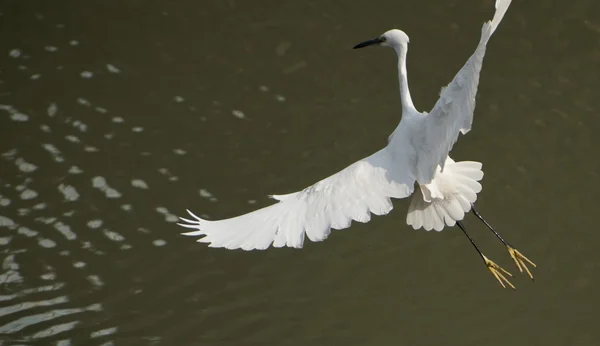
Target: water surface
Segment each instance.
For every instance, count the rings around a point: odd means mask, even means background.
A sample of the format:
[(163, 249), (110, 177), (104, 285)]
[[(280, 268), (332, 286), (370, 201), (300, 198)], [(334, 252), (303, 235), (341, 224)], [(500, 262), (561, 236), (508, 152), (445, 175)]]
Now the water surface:
[[(459, 141), (453, 152), (454, 159), (482, 161), (486, 175), (478, 203), (480, 211), (507, 239), (539, 265), (534, 284), (521, 274), (514, 279), (517, 291), (502, 290), (456, 227), (440, 233), (411, 230), (404, 222), (408, 201), (396, 201), (394, 213), (332, 234), (324, 243), (307, 243), (303, 250), (279, 249), (253, 253), (212, 249), (179, 235), (175, 217), (189, 208), (211, 219), (234, 216), (271, 203), (266, 195), (299, 190), (382, 147), (400, 118), (394, 53), (383, 49), (350, 50), (353, 45), (396, 26), (410, 34), (409, 81), (417, 109), (428, 110), (434, 104), (440, 87), (448, 83), (475, 47), (482, 22), (493, 15), (492, 1), (359, 1), (351, 2), (246, 1), (54, 2), (12, 0), (0, 6), (0, 335), (4, 344), (87, 345), (598, 345), (597, 315), (600, 262), (597, 208), (600, 144), (595, 135), (599, 130), (600, 5), (592, 0), (515, 2), (489, 45), (481, 80), (473, 131)], [(470, 215), (465, 223), (486, 255), (516, 274), (516, 269), (501, 244)]]

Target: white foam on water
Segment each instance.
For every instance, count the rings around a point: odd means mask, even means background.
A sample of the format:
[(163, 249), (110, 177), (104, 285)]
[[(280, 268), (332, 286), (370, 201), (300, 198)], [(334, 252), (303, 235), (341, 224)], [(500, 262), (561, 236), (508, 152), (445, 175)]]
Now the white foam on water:
[(105, 192), (107, 198), (118, 198), (122, 197), (122, 194), (116, 190), (111, 188), (108, 188)]
[(35, 198), (38, 197), (38, 193), (31, 189), (27, 188), (21, 192), (20, 197), (23, 200), (30, 200)]
[(87, 124), (86, 124), (79, 120), (75, 120), (72, 124), (72, 126), (79, 130), (81, 132), (87, 132), (88, 127)]
[(200, 196), (209, 200), (212, 202), (216, 202), (218, 201), (208, 190), (204, 189), (200, 189), (199, 192)]
[(106, 198), (118, 198), (122, 197), (122, 194), (118, 191), (110, 187), (107, 183), (105, 178), (100, 176), (97, 176), (92, 179), (92, 183), (93, 187), (94, 187), (105, 193)]
[(78, 268), (83, 268), (87, 266), (86, 262), (78, 261), (73, 263), (73, 267)]
[(158, 172), (167, 177), (169, 181), (177, 181), (178, 179), (178, 177), (172, 175), (168, 169), (166, 168), (160, 168), (159, 167)]
[(4, 110), (10, 114), (11, 121), (12, 120), (16, 122), (24, 122), (29, 120), (29, 116), (28, 115), (18, 111), (17, 109), (12, 106), (8, 105), (0, 104), (0, 110)]
[(58, 107), (56, 103), (52, 102), (53, 103), (50, 103), (47, 109), (47, 115), (51, 117), (53, 117), (57, 114), (58, 110)]
[(63, 212), (62, 215), (66, 217), (71, 217), (75, 214), (75, 210), (70, 210), (66, 212)]
[(63, 195), (64, 199), (68, 201), (74, 201), (78, 200), (80, 195), (74, 187), (70, 185), (63, 184), (59, 184), (58, 189)]
[(42, 210), (47, 208), (47, 204), (42, 202), (40, 203), (39, 203), (33, 206), (32, 209), (37, 210)]
[[(50, 306), (58, 304), (62, 304), (70, 301), (67, 296), (59, 296), (54, 298), (42, 300), (32, 301), (24, 301), (11, 306), (7, 306), (2, 309), (0, 313), (0, 316), (3, 316), (20, 312), (26, 310), (43, 306)], [(17, 297), (17, 295), (14, 296)]]
[(12, 321), (0, 327), (0, 334), (14, 333), (20, 331), (25, 328), (35, 324), (39, 324), (63, 317), (82, 312), (90, 309), (74, 308), (67, 309), (54, 309), (50, 311), (36, 314), (32, 315), (28, 315)]
[(171, 223), (175, 223), (179, 222), (179, 217), (173, 214), (169, 214), (165, 215), (165, 221)]
[(8, 198), (1, 196), (0, 197), (0, 206), (5, 207), (10, 205), (11, 204), (11, 200)]
[(3, 272), (0, 275), (0, 281), (3, 285), (10, 283), (17, 283), (22, 282), (22, 278), (18, 271), (20, 267), (18, 263), (15, 260), (15, 254), (11, 254), (6, 256), (2, 262), (1, 268)]
[(166, 222), (173, 223), (179, 222), (179, 218), (175, 215), (169, 212), (170, 211), (166, 208), (161, 206), (157, 207), (154, 209), (160, 214), (164, 215), (165, 219)]
[(52, 248), (56, 247), (56, 243), (53, 240), (45, 238), (40, 238), (39, 240), (38, 238), (38, 243), (41, 247), (48, 248)]
[(159, 247), (165, 246), (168, 243), (165, 240), (161, 239), (154, 239), (156, 240), (152, 240), (154, 241), (152, 242), (154, 246)]
[(29, 116), (25, 114), (21, 113), (15, 113), (11, 114), (11, 120), (15, 121), (16, 122), (24, 122), (29, 120)]
[(35, 219), (35, 220), (39, 222), (43, 223), (47, 225), (51, 224), (57, 221), (57, 218), (55, 217), (46, 217), (40, 216)]
[(13, 49), (9, 51), (9, 56), (13, 58), (17, 58), (21, 56), (22, 52), (20, 49)]
[(47, 328), (37, 332), (27, 338), (38, 339), (47, 338), (57, 334), (65, 332), (76, 328), (75, 327), (81, 323), (78, 321), (73, 321), (69, 322), (62, 323), (55, 325), (53, 325)]
[(22, 158), (16, 158), (15, 163), (21, 172), (30, 173), (38, 169), (38, 166), (29, 162)]
[(12, 160), (13, 160), (18, 151), (17, 150), (16, 148), (13, 148), (1, 154), (1, 156), (7, 159)]
[(35, 236), (39, 234), (39, 232), (32, 230), (24, 226), (20, 226), (17, 231), (17, 233), (25, 236), (30, 238)]
[(91, 220), (87, 222), (87, 226), (92, 229), (97, 229), (101, 227), (103, 223), (103, 221), (99, 219), (94, 219), (96, 220)]
[(80, 103), (78, 104), (85, 106), (89, 106), (87, 107), (91, 106), (91, 102), (86, 99), (79, 97), (81, 98), (77, 98), (77, 103)]
[(236, 118), (241, 119), (245, 119), (246, 117), (244, 113), (242, 111), (238, 110), (233, 110), (232, 113)]
[(84, 171), (82, 169), (77, 166), (71, 166), (68, 171), (68, 173), (73, 174), (80, 174)]
[(104, 283), (98, 275), (88, 275), (87, 278), (90, 283), (97, 287), (105, 286), (104, 285)]
[(121, 73), (121, 70), (114, 66), (115, 65), (110, 64), (106, 64), (106, 69), (107, 67), (108, 72), (116, 74)]
[(44, 149), (50, 153), (55, 161), (56, 162), (63, 162), (64, 160), (60, 151), (52, 144), (48, 143), (41, 144)]
[(90, 333), (90, 337), (93, 338), (103, 337), (114, 334), (117, 332), (118, 328), (116, 327), (110, 327), (108, 328), (107, 328), (96, 331)]
[(142, 189), (147, 189), (149, 188), (147, 183), (144, 181), (140, 179), (132, 179), (131, 182), (132, 186), (135, 187)]
[(71, 230), (70, 226), (60, 221), (59, 221), (54, 224), (54, 228), (58, 230), (67, 240), (75, 240), (77, 237), (75, 233)]
[(122, 235), (114, 231), (108, 229), (104, 229), (103, 232), (105, 236), (111, 240), (119, 242), (121, 242), (125, 240), (125, 237)]
[(65, 138), (67, 140), (74, 143), (80, 143), (81, 141), (77, 136), (73, 135), (66, 135)]

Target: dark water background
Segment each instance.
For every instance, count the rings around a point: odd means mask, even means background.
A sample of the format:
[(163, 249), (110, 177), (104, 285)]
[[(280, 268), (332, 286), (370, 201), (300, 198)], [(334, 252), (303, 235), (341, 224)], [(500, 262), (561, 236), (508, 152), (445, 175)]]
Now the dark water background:
[[(478, 203), (480, 211), (511, 242), (538, 264), (535, 283), (520, 274), (513, 280), (518, 290), (501, 290), (457, 227), (441, 233), (414, 231), (404, 223), (408, 201), (397, 201), (393, 213), (333, 234), (325, 243), (308, 243), (303, 250), (281, 249), (249, 253), (211, 249), (179, 235), (175, 217), (188, 208), (212, 218), (231, 217), (270, 203), (266, 195), (296, 191), (381, 148), (401, 117), (393, 51), (380, 49), (350, 50), (353, 45), (396, 26), (411, 35), (408, 68), (412, 95), (418, 110), (430, 110), (441, 86), (447, 84), (475, 47), (482, 25), (493, 13), (492, 0), (434, 1), (214, 1), (1, 1), (0, 9), (0, 344), (16, 345), (600, 345), (599, 320), (600, 231), (598, 227), (600, 99), (600, 4), (596, 1), (515, 1), (489, 46), (483, 70), (473, 131), (459, 141), (452, 154), (455, 159), (483, 161), (486, 174)], [(465, 223), (486, 255), (516, 274), (516, 270), (504, 247), (470, 215)]]

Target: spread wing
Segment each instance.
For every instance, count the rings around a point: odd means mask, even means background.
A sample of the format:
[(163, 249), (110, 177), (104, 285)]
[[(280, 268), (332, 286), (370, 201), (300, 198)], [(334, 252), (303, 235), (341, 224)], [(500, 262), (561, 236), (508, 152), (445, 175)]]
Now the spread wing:
[(423, 134), (414, 144), (419, 153), (419, 159), (417, 165), (417, 181), (422, 184), (427, 184), (433, 179), (438, 165), (443, 169), (447, 157), (458, 137), (459, 133), (466, 134), (471, 128), (480, 72), (488, 41), (502, 19), (512, 0), (497, 0), (495, 5), (496, 9), (493, 19), (483, 25), (480, 41), (475, 51), (447, 87), (443, 88), (439, 98), (434, 107), (424, 120), (423, 124), (424, 128)]
[(351, 165), (339, 172), (301, 191), (285, 195), (271, 196), (280, 202), (240, 216), (222, 220), (211, 221), (202, 219), (188, 210), (191, 219), (181, 218), (179, 225), (197, 230), (183, 234), (193, 236), (205, 236), (197, 242), (210, 243), (209, 247), (221, 247), (229, 249), (239, 248), (247, 250), (268, 248), (271, 244), (276, 247), (288, 246), (298, 248), (302, 247), (305, 235), (312, 241), (323, 241), (329, 234), (331, 229), (343, 229), (349, 227), (352, 220), (360, 222), (369, 222), (371, 213), (378, 215), (386, 214), (393, 208), (390, 198), (405, 198), (413, 192), (414, 180), (405, 162), (399, 154), (390, 150), (386, 147), (374, 154)]

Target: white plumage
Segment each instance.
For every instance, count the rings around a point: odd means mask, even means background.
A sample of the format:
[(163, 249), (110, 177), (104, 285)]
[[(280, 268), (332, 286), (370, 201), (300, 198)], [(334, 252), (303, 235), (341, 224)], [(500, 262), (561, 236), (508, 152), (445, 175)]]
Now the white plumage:
[(388, 145), (374, 154), (361, 160), (301, 191), (289, 194), (271, 196), (279, 202), (241, 216), (221, 220), (211, 221), (202, 219), (188, 210), (191, 219), (182, 218), (181, 226), (195, 230), (183, 234), (193, 236), (205, 236), (197, 240), (212, 247), (250, 250), (285, 246), (301, 248), (306, 235), (311, 241), (323, 241), (329, 234), (331, 229), (343, 229), (349, 227), (352, 221), (369, 222), (371, 214), (380, 215), (389, 213), (393, 207), (390, 198), (405, 198), (412, 194), (416, 182), (420, 191), (414, 195), (409, 207), (407, 222), (412, 228), (441, 231), (445, 225), (454, 226), (470, 209), (481, 189), (479, 182), (483, 176), (480, 162), (454, 162), (448, 155), (460, 132), (466, 134), (471, 128), (480, 71), (487, 43), (510, 4), (512, 0), (497, 0), (495, 16), (483, 25), (481, 38), (474, 53), (447, 87), (443, 88), (439, 99), (429, 114), (418, 112), (413, 105), (408, 86), (406, 67), (406, 57), (409, 39), (405, 33), (396, 29), (388, 31), (378, 38), (359, 44), (355, 48), (376, 44), (393, 48), (398, 55), (398, 66), (402, 107), (402, 120), (390, 137)]
[(415, 229), (423, 228), (428, 231), (432, 230), (441, 231), (445, 225), (454, 226), (456, 222), (462, 220), (477, 198), (477, 193), (481, 192), (482, 186), (478, 181), (483, 179), (482, 164), (478, 162), (467, 161), (455, 162), (448, 157), (445, 163), (444, 171), (438, 166), (435, 177), (430, 184), (420, 185), (421, 193), (416, 193), (411, 200), (407, 216), (407, 223)]
[(370, 221), (371, 213), (378, 215), (387, 214), (392, 208), (391, 198), (403, 198), (409, 196), (413, 190), (414, 180), (403, 170), (399, 170), (391, 156), (394, 152), (387, 147), (378, 152), (299, 192), (285, 195), (273, 195), (279, 202), (273, 205), (233, 218), (215, 221), (204, 220), (189, 212), (195, 220), (181, 219), (187, 223), (181, 226), (199, 229), (186, 235), (206, 235), (198, 241), (210, 243), (212, 247), (224, 247), (230, 249), (241, 248), (245, 250), (258, 249), (265, 249), (272, 244), (276, 247), (287, 246), (298, 248), (302, 247), (305, 235), (312, 241), (323, 241), (329, 234), (331, 229), (343, 229), (349, 227), (352, 220), (363, 222)]

